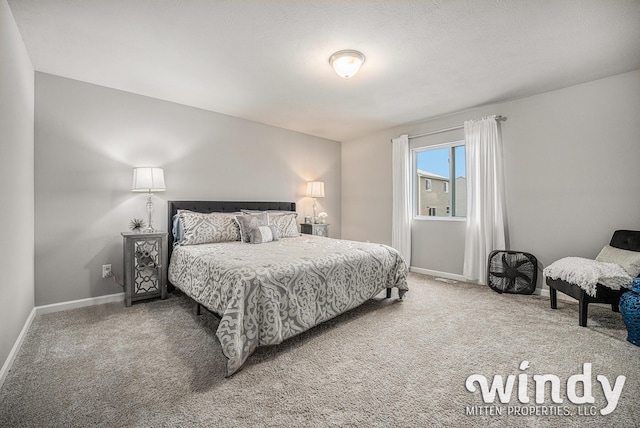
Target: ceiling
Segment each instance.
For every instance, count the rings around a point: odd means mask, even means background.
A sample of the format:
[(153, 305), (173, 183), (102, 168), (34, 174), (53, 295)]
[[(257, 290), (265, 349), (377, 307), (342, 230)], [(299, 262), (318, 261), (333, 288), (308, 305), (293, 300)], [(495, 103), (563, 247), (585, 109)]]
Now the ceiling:
[[(493, 102), (527, 96), (640, 68), (640, 0), (399, 0), (395, 1), (191, 0), (8, 0), (35, 70), (191, 106), (335, 140), (344, 141), (404, 123), (413, 122)], [(327, 63), (331, 54), (341, 49), (357, 49), (367, 57), (360, 73), (347, 81), (338, 77)]]

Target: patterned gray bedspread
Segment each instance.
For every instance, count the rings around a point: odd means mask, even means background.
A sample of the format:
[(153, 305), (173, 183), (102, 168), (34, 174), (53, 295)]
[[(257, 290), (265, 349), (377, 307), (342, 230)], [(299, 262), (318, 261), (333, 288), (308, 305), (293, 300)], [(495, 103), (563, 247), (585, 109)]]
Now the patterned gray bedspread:
[(277, 344), (316, 325), (358, 306), (387, 288), (398, 287), (401, 297), (408, 289), (406, 279), (408, 268), (403, 258), (392, 248), (381, 244), (365, 243), (305, 235), (298, 238), (286, 238), (279, 241), (256, 245), (238, 242), (231, 242), (174, 247), (169, 267), (169, 280), (191, 298), (220, 315), (221, 319), (216, 333), (227, 361), (227, 377), (237, 371), (258, 346)]

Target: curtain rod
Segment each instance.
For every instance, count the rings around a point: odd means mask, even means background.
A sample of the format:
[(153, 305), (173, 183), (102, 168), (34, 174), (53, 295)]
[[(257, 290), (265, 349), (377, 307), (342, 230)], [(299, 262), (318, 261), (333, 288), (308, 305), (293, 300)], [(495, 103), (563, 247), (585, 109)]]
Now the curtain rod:
[[(464, 128), (464, 125), (458, 125), (460, 126), (456, 126), (437, 130), (418, 134), (410, 136), (407, 137), (410, 139), (418, 138), (422, 137), (436, 134), (453, 130), (461, 129)], [(497, 115), (496, 118), (497, 121), (506, 121), (507, 117), (499, 115)]]

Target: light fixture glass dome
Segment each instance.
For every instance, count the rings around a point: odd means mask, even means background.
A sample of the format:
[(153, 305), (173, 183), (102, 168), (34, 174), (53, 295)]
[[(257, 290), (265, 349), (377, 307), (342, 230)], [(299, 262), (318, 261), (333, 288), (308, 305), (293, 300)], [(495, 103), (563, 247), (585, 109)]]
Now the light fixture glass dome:
[(329, 62), (339, 76), (347, 79), (355, 75), (359, 70), (361, 66), (365, 61), (365, 58), (363, 54), (354, 50), (343, 50), (335, 53), (330, 57)]

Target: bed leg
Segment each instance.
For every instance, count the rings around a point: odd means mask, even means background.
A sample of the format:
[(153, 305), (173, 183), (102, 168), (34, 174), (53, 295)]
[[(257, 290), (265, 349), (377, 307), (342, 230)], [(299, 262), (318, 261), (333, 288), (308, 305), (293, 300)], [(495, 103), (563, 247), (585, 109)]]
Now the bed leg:
[(553, 288), (549, 287), (550, 293), (550, 297), (551, 309), (557, 309), (557, 290)]
[(391, 288), (387, 288), (386, 291), (386, 298), (391, 298), (391, 293), (392, 289)]

